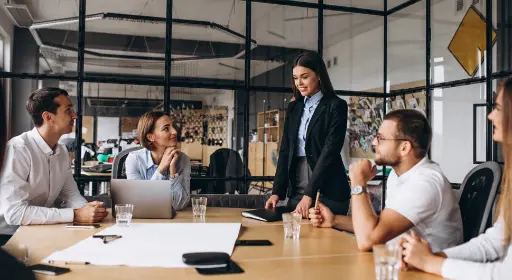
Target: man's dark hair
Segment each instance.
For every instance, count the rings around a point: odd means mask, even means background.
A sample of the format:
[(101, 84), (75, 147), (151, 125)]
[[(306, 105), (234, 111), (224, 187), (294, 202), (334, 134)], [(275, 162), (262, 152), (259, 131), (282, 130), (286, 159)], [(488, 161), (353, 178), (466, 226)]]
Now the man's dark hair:
[(37, 127), (43, 126), (43, 120), (42, 115), (45, 111), (51, 113), (56, 114), (57, 110), (60, 105), (55, 102), (55, 98), (61, 95), (69, 96), (68, 91), (58, 88), (48, 87), (46, 88), (38, 89), (31, 94), (28, 101), (27, 100), (26, 108), (33, 121), (34, 125)]
[(417, 157), (421, 158), (425, 157), (430, 147), (432, 138), (432, 129), (426, 117), (419, 111), (408, 109), (403, 109), (390, 112), (384, 118), (384, 120), (391, 120), (397, 122), (397, 132), (396, 139), (405, 139), (411, 143)]

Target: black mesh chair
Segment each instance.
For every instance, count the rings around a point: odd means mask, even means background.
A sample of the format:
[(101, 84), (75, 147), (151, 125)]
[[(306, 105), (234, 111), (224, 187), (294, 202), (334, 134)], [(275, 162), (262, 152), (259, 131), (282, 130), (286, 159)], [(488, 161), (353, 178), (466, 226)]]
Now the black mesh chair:
[(500, 184), (502, 174), (502, 170), (499, 164), (495, 162), (487, 162), (481, 164), (474, 168), (466, 175), (459, 191), (460, 196), (459, 203), (463, 222), (464, 238), (464, 243), (472, 238), (477, 236), (485, 231), (489, 224), (488, 224), (492, 209), (495, 201), (498, 188)]
[(143, 148), (140, 145), (139, 147), (135, 147), (129, 148), (117, 154), (114, 160), (112, 167), (112, 174), (111, 178), (114, 179), (126, 179), (125, 164), (124, 166), (127, 157), (129, 153)]
[[(207, 177), (220, 178), (240, 178), (244, 176), (244, 166), (239, 153), (234, 150), (226, 148), (222, 148), (215, 151), (210, 157), (210, 162), (207, 173)], [(248, 185), (242, 181), (230, 180), (216, 180), (212, 182), (209, 182), (207, 188), (200, 191), (203, 194), (224, 194), (228, 193), (232, 194), (236, 191), (243, 194), (247, 194), (248, 190)], [(250, 171), (246, 169), (247, 174), (250, 176)]]
[(249, 209), (259, 209), (264, 208), (266, 202), (271, 195), (258, 195), (236, 194), (199, 194), (197, 195), (191, 195), (191, 198), (200, 197), (207, 197), (207, 206), (210, 207), (238, 208)]

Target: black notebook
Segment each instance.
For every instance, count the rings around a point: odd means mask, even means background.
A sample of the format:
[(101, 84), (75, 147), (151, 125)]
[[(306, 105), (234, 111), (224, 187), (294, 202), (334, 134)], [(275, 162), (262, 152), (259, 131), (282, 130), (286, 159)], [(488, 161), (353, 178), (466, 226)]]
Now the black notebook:
[(240, 214), (245, 217), (259, 220), (267, 222), (271, 222), (280, 221), (282, 220), (282, 214), (286, 212), (287, 212), (285, 207), (278, 207), (274, 209), (276, 210), (260, 209), (250, 210), (244, 211)]

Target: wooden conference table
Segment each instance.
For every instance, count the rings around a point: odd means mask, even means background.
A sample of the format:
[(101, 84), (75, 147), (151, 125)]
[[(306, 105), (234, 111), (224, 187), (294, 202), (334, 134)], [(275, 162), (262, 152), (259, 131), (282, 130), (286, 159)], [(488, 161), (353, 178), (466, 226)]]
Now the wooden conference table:
[[(241, 217), (241, 209), (219, 208), (208, 208), (206, 222), (242, 222), (239, 239), (268, 239), (275, 245), (268, 247), (235, 247), (232, 258), (246, 272), (242, 274), (234, 274), (218, 276), (204, 276), (199, 274), (192, 268), (183, 269), (155, 268), (143, 268), (119, 266), (67, 265), (72, 271), (59, 276), (50, 276), (38, 275), (38, 279), (172, 279), (225, 279), (359, 279), (375, 279), (373, 257), (371, 253), (360, 253), (357, 248), (355, 239), (352, 235), (332, 229), (319, 229), (312, 226), (307, 219), (302, 224), (300, 240), (284, 239), (283, 234), (283, 227), (281, 222), (267, 223)], [(92, 230), (66, 229), (63, 225), (23, 226), (6, 245), (5, 249), (15, 256), (19, 256), (19, 248), (22, 243), (29, 247), (29, 264), (36, 264), (55, 251), (64, 249), (112, 225), (115, 221), (109, 216), (100, 229)], [(133, 220), (133, 222), (158, 223), (193, 222), (191, 210), (180, 211), (174, 220)], [(441, 279), (438, 277), (417, 271), (401, 272), (400, 280), (413, 280)]]

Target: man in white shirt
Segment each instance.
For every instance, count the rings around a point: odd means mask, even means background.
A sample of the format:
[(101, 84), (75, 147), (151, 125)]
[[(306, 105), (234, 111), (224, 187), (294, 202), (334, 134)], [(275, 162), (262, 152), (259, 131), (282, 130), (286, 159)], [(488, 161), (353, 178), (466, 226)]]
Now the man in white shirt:
[(412, 229), (425, 239), (429, 241), (434, 251), (440, 250), (460, 244), (463, 240), (463, 232), (462, 221), (458, 201), (450, 183), (444, 175), (437, 164), (429, 160), (426, 156), (431, 143), (432, 131), (427, 119), (420, 112), (413, 110), (397, 110), (386, 115), (377, 135), (373, 141), (376, 151), (375, 161), (377, 165), (391, 166), (393, 170), (387, 180), (387, 194), (385, 206), (379, 218), (374, 212), (366, 188), (368, 182), (375, 176), (378, 169), (365, 159), (351, 165), (349, 169), (352, 191), (351, 207), (353, 216), (334, 216), (328, 208), (321, 204), (318, 210), (310, 209), (310, 217), (314, 225), (320, 227), (334, 227), (355, 233), (359, 249), (363, 251), (370, 251), (373, 245), (389, 242), (397, 242), (400, 235)]
[[(61, 136), (72, 132), (76, 116), (71, 102), (66, 91), (58, 88), (44, 88), (33, 92), (27, 103), (26, 108), (35, 125), (34, 129), (13, 138), (7, 143), (3, 168), (0, 181), (0, 242), (5, 243), (20, 225), (64, 223), (71, 222), (89, 223), (103, 220), (108, 213), (101, 202), (94, 202), (88, 203), (80, 194), (72, 174), (69, 155), (65, 147), (57, 142)], [(65, 209), (54, 208), (54, 203), (58, 198), (66, 205)]]

